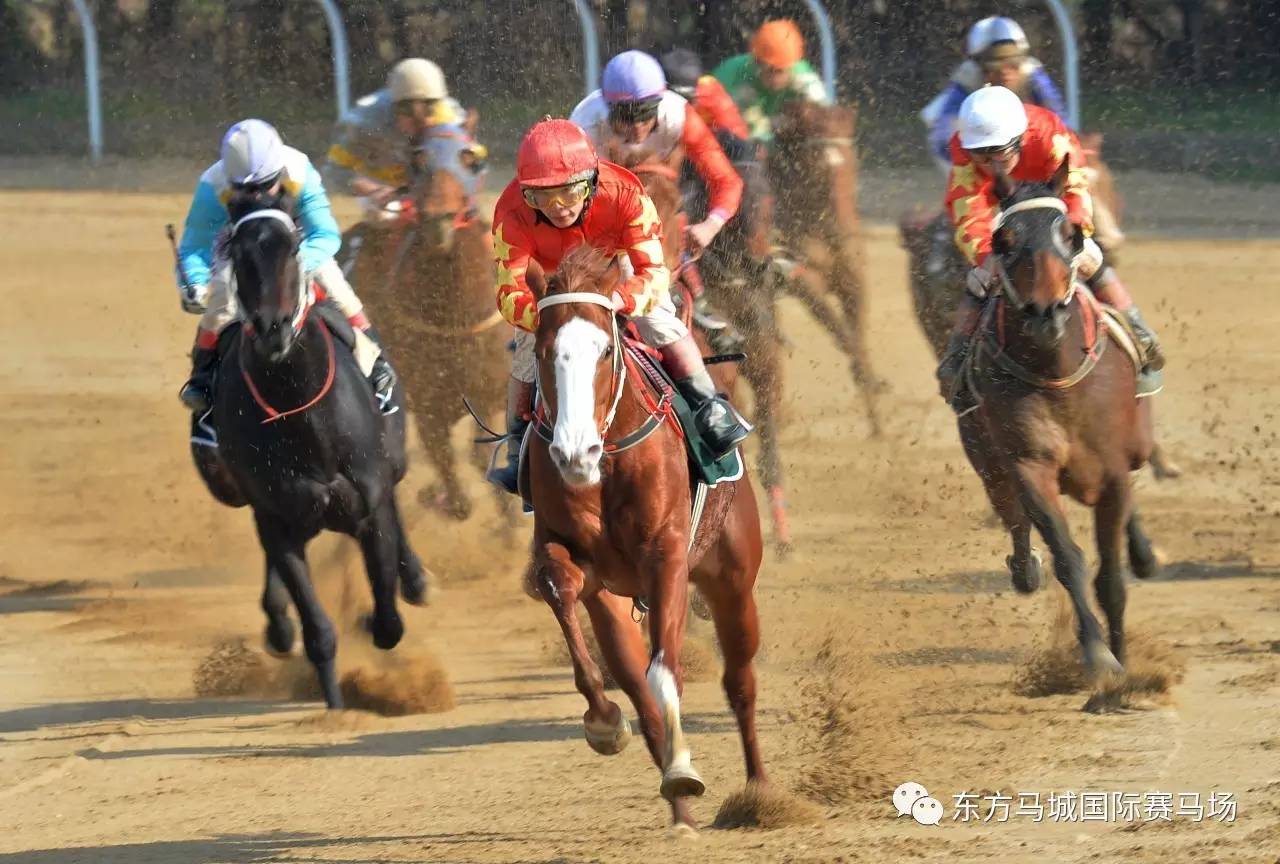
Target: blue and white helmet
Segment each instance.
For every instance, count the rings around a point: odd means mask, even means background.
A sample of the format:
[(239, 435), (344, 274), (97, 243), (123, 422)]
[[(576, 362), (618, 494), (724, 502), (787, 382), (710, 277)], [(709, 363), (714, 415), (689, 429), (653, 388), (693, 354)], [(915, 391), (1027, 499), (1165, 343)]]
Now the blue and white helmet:
[(605, 101), (610, 104), (621, 103), (654, 102), (660, 99), (667, 88), (666, 76), (659, 61), (647, 53), (636, 50), (628, 50), (617, 55), (608, 62), (602, 74), (601, 90)]
[(285, 145), (276, 129), (264, 121), (256, 119), (247, 119), (234, 124), (225, 134), (221, 144), (221, 158), (223, 169), (229, 182), (235, 185), (260, 185), (275, 181), (285, 168)]
[(979, 20), (970, 28), (966, 41), (966, 52), (971, 58), (975, 58), (993, 45), (1000, 42), (1011, 42), (1023, 53), (1030, 51), (1029, 42), (1024, 31), (1017, 22), (1010, 18), (999, 16), (993, 16)]

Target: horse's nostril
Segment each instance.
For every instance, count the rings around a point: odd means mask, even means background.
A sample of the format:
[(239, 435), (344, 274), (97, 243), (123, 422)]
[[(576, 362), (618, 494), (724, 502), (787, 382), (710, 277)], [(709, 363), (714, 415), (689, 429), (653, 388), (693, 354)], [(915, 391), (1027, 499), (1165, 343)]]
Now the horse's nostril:
[(593, 444), (588, 447), (587, 452), (588, 457), (593, 460), (599, 460), (603, 454), (603, 448), (601, 444)]

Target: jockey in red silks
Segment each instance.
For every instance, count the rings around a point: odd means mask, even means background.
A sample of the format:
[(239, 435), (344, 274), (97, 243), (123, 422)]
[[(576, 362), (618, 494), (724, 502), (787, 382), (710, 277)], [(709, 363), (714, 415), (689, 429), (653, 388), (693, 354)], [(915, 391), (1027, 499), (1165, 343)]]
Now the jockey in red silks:
[(504, 190), (497, 203), (493, 220), (494, 252), (497, 263), (497, 305), (506, 320), (518, 330), (507, 405), (508, 463), (490, 472), (490, 481), (514, 493), (517, 488), (519, 448), (532, 410), (531, 397), (535, 369), (534, 340), (538, 316), (536, 299), (525, 278), (529, 261), (536, 261), (547, 273), (554, 271), (566, 253), (584, 243), (616, 257), (626, 257), (632, 273), (612, 296), (616, 313), (629, 316), (644, 341), (659, 351), (664, 367), (692, 408), (699, 431), (716, 456), (724, 456), (748, 436), (750, 428), (731, 405), (717, 394), (695, 341), (675, 313), (669, 293), (670, 274), (664, 262), (661, 226), (655, 208), (637, 177), (619, 166), (599, 159), (591, 141), (579, 126), (568, 120), (547, 118), (534, 125), (522, 142), (517, 155), (516, 177)]
[(1105, 264), (1102, 251), (1093, 240), (1092, 207), (1082, 150), (1075, 136), (1054, 112), (1034, 105), (1025, 105), (1015, 93), (1003, 87), (991, 86), (976, 91), (964, 100), (959, 116), (959, 129), (952, 138), (950, 148), (952, 166), (944, 203), (955, 227), (955, 242), (972, 266), (954, 327), (937, 371), (942, 394), (950, 399), (980, 317), (981, 303), (999, 280), (999, 260), (992, 253), (993, 224), (999, 205), (994, 188), (994, 170), (997, 166), (1017, 182), (1050, 182), (1065, 160), (1068, 166), (1067, 187), (1063, 194), (1067, 220), (1081, 228), (1086, 237), (1084, 251), (1079, 255), (1080, 272), (1098, 299), (1123, 313), (1145, 349), (1148, 371), (1158, 371), (1165, 362), (1156, 336), (1143, 319), (1113, 267)]

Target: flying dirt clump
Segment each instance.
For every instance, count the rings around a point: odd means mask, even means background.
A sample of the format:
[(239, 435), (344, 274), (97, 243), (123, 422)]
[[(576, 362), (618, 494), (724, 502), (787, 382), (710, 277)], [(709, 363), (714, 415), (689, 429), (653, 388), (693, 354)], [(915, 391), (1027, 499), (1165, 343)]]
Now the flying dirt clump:
[(774, 785), (748, 782), (744, 788), (731, 794), (722, 803), (713, 822), (713, 827), (722, 829), (745, 828), (756, 828), (770, 830), (796, 825), (814, 824), (822, 820), (821, 811), (817, 806)]
[[(1185, 674), (1185, 662), (1169, 645), (1143, 632), (1129, 628), (1126, 642), (1128, 654), (1123, 675), (1106, 679), (1098, 685), (1084, 706), (1085, 710), (1099, 713), (1112, 710), (1141, 708), (1166, 696)], [(1058, 593), (1049, 639), (1029, 656), (1014, 675), (1013, 691), (1018, 695), (1034, 698), (1082, 692), (1090, 689), (1090, 684), (1081, 660), (1073, 614), (1064, 594)]]

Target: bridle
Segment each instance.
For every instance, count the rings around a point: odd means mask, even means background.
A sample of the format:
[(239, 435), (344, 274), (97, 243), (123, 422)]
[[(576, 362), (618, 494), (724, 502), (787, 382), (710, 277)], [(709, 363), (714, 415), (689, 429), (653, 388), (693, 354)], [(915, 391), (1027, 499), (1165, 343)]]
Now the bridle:
[[(540, 312), (547, 308), (560, 305), (583, 303), (599, 306), (608, 310), (610, 314), (613, 376), (611, 404), (598, 432), (603, 440), (615, 417), (624, 390), (623, 383), (625, 372), (621, 338), (617, 319), (611, 299), (600, 294), (589, 292), (569, 292), (544, 296), (537, 302), (537, 310)], [(549, 407), (542, 395), (545, 391), (538, 380), (537, 389), (544, 408)], [(535, 378), (537, 374), (535, 365)]]
[[(1067, 206), (1061, 199), (1053, 196), (1042, 196), (1024, 200), (1003, 209), (994, 221), (992, 231), (996, 231), (1014, 214), (1033, 210), (1048, 209), (1055, 210), (1064, 215), (1067, 213)], [(1013, 285), (1003, 264), (1003, 256), (998, 270), (1002, 291), (1007, 301), (1017, 309), (1024, 304)], [(1070, 270), (1069, 286), (1066, 295), (1054, 305), (1065, 307), (1070, 304), (1075, 296), (1077, 284), (1077, 263), (1071, 255), (1068, 259)]]
[[(308, 312), (314, 300), (313, 288), (302, 271), (301, 259), (295, 258), (299, 272), (298, 285), (298, 293), (295, 311), (290, 321), (290, 326), (294, 336), (299, 335)], [(231, 227), (229, 238), (233, 238), (242, 226), (251, 221), (263, 219), (271, 219), (285, 226), (290, 232), (291, 237), (296, 238), (298, 229), (292, 217), (282, 209), (268, 208), (251, 212), (237, 220)], [(233, 267), (231, 275), (233, 292), (238, 290)]]

